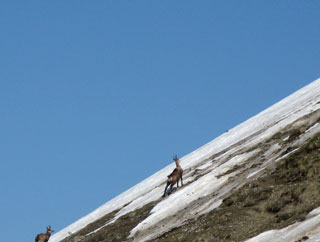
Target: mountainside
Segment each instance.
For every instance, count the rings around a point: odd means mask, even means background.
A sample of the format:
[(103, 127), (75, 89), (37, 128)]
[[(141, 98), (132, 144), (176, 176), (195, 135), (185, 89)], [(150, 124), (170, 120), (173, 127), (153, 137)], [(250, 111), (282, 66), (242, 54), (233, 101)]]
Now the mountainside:
[(167, 176), (175, 168), (173, 163), (105, 204), (89, 214), (52, 236), (50, 241), (74, 242), (81, 241), (165, 241), (320, 241), (320, 78), (312, 83), (217, 138), (193, 152), (180, 159), (183, 170), (184, 185), (165, 198), (161, 197), (165, 187)]

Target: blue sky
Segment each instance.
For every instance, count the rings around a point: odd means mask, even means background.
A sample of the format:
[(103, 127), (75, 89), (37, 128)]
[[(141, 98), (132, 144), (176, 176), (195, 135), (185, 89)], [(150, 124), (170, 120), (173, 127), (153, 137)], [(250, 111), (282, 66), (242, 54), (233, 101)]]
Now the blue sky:
[[(238, 124), (320, 77), (319, 59), (320, 53), (320, 1), (237, 1), (71, 1), (1, 1), (0, 6), (0, 25), (1, 29), (0, 48), (0, 133), (0, 190), (1, 194), (0, 219), (1, 242), (30, 241), (49, 224), (57, 231), (63, 228), (170, 163), (173, 155), (184, 156)], [(14, 240), (10, 236), (17, 228), (20, 232)]]

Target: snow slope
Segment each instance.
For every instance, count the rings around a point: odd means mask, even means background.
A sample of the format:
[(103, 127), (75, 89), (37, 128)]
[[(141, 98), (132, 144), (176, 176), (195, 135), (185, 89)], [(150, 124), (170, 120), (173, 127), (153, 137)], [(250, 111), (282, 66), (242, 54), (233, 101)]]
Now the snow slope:
[[(257, 148), (256, 144), (264, 141), (289, 125), (305, 125), (318, 119), (320, 107), (320, 78), (250, 119), (230, 130), (214, 140), (182, 158), (181, 165), (184, 170), (184, 186), (168, 197), (155, 205), (148, 217), (134, 228), (130, 234), (136, 241), (144, 241), (152, 239), (175, 227), (180, 225), (187, 220), (208, 212), (219, 206), (225, 195), (242, 184), (247, 179), (252, 179), (262, 173), (267, 166), (281, 158), (279, 144), (274, 144), (266, 151)], [(50, 242), (59, 241), (83, 228), (90, 223), (115, 210), (120, 210), (109, 223), (113, 222), (128, 212), (138, 209), (151, 202), (159, 199), (162, 195), (167, 175), (171, 173), (175, 164), (171, 164), (95, 210), (52, 236)], [(309, 240), (320, 238), (320, 231), (315, 229), (320, 222), (319, 210), (315, 210), (310, 216), (310, 218), (302, 223), (279, 231), (272, 231), (266, 232), (248, 241), (266, 241), (275, 236), (279, 237), (283, 241), (289, 241), (293, 238), (291, 234), (300, 234), (310, 230), (314, 231)], [(320, 125), (312, 122), (311, 125), (301, 138), (300, 142), (320, 131)], [(252, 169), (248, 166), (260, 152), (264, 152), (265, 161)], [(185, 208), (189, 211), (178, 218), (170, 215), (181, 213)], [(314, 118), (302, 119), (311, 114), (316, 116)], [(200, 197), (202, 202), (197, 202)]]

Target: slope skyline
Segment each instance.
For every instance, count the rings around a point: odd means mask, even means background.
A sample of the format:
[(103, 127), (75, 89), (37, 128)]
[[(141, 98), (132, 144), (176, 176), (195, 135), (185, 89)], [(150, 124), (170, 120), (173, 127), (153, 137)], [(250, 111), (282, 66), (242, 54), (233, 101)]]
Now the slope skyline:
[(3, 226), (1, 231), (2, 239), (6, 242), (12, 241), (11, 235), (19, 228), (22, 234), (17, 235), (16, 241), (32, 240), (49, 225), (57, 232), (171, 163), (172, 155), (184, 156), (306, 85), (320, 76), (318, 64), (320, 35), (319, 30), (320, 1), (261, 2), (187, 1), (135, 2), (128, 1), (120, 2), (110, 1), (90, 3), (71, 0), (67, 2), (18, 1), (0, 3), (0, 23), (2, 30), (0, 63), (2, 68), (0, 74), (1, 146), (0, 181), (2, 201), (0, 222)]

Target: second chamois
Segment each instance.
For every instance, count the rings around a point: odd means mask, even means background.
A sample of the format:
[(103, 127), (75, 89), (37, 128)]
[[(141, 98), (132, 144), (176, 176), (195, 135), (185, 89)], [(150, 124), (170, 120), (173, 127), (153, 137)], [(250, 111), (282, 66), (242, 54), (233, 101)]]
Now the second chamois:
[(181, 186), (183, 186), (183, 181), (182, 177), (183, 173), (183, 170), (180, 165), (179, 161), (180, 161), (178, 157), (176, 156), (174, 156), (173, 159), (175, 161), (176, 167), (170, 175), (168, 175), (167, 183), (164, 192), (163, 197), (167, 196), (166, 195), (168, 186), (170, 186), (170, 191), (172, 194), (173, 190), (174, 189), (172, 189), (175, 183), (177, 184), (177, 187), (179, 187), (179, 181), (181, 178)]
[(47, 229), (46, 233), (42, 233), (37, 235), (35, 239), (35, 242), (47, 242), (49, 239), (51, 235), (52, 232), (53, 234), (54, 230), (52, 230), (50, 224), (47, 228)]

